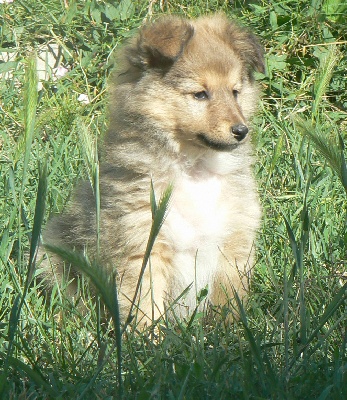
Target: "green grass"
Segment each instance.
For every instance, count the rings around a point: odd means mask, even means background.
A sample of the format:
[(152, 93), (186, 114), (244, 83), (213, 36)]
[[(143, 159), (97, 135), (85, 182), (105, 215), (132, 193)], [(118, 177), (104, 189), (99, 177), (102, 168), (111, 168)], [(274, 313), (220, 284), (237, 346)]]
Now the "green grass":
[[(346, 282), (347, 260), (347, 179), (345, 146), (347, 142), (347, 3), (341, 0), (311, 0), (263, 2), (193, 1), (109, 1), (15, 0), (10, 4), (0, 4), (0, 47), (4, 62), (0, 63), (0, 305), (0, 395), (5, 399), (107, 399), (112, 398), (145, 399), (347, 399), (347, 299)], [(110, 299), (111, 321), (104, 322), (98, 304), (92, 301), (87, 279), (81, 279), (80, 290), (90, 312), (83, 316), (64, 292), (64, 287), (55, 287), (49, 299), (41, 295), (40, 268), (35, 268), (34, 258), (41, 223), (52, 213), (61, 211), (68, 200), (74, 185), (79, 179), (97, 180), (98, 163), (95, 148), (107, 125), (107, 78), (112, 67), (114, 48), (146, 19), (166, 11), (191, 16), (222, 9), (252, 28), (261, 38), (267, 51), (267, 77), (259, 77), (263, 90), (263, 101), (254, 123), (254, 140), (257, 154), (256, 171), (263, 208), (263, 223), (257, 242), (257, 258), (249, 301), (241, 313), (240, 321), (229, 327), (218, 320), (206, 324), (198, 313), (190, 321), (161, 321), (156, 330), (143, 333), (128, 329), (120, 335), (114, 298)], [(63, 65), (70, 71), (62, 78), (43, 82), (41, 91), (36, 92), (35, 55), (48, 41), (61, 44)], [(102, 296), (106, 296), (112, 281), (106, 279)], [(77, 100), (82, 93), (88, 96), (88, 105)], [(156, 207), (153, 199), (153, 212), (163, 211), (160, 204)], [(90, 275), (93, 280), (104, 279)]]

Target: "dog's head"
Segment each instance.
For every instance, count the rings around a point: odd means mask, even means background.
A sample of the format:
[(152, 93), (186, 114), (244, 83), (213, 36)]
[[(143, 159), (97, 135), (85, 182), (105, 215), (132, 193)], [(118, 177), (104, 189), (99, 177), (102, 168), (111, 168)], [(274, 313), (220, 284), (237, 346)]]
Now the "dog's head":
[(186, 145), (200, 146), (221, 150), (230, 150), (244, 142), (248, 133), (248, 119), (254, 110), (257, 99), (257, 91), (253, 76), (255, 71), (264, 72), (263, 49), (254, 35), (247, 30), (230, 21), (223, 15), (218, 14), (214, 16), (204, 17), (192, 21), (177, 17), (168, 16), (142, 28), (131, 44), (124, 48), (123, 73), (119, 75), (118, 84), (126, 83), (131, 84), (136, 111), (157, 122), (163, 131), (170, 132), (171, 138)]

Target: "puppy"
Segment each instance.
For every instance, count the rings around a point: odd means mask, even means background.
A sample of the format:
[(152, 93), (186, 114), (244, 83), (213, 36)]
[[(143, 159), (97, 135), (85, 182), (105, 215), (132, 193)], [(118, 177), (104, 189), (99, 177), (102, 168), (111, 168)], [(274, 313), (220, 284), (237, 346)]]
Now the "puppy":
[[(46, 243), (87, 252), (90, 259), (97, 259), (97, 264), (106, 271), (117, 273), (121, 315), (126, 316), (130, 308), (139, 276), (152, 221), (150, 194), (151, 181), (158, 196), (172, 183), (173, 190), (168, 212), (151, 253), (150, 261), (142, 278), (140, 294), (136, 300), (136, 308), (142, 325), (163, 315), (166, 306), (179, 298), (175, 305), (181, 315), (187, 315), (195, 309), (199, 292), (207, 288), (206, 301), (213, 305), (228, 305), (236, 292), (241, 299), (246, 294), (253, 263), (253, 244), (261, 213), (255, 184), (252, 174), (252, 157), (248, 121), (255, 109), (258, 98), (258, 92), (253, 75), (255, 71), (264, 72), (263, 50), (253, 34), (221, 15), (217, 14), (192, 20), (171, 16), (163, 17), (156, 22), (143, 26), (138, 33), (120, 52), (110, 91), (110, 124), (104, 140), (100, 170), (101, 209), (98, 246), (94, 195), (89, 183), (81, 184), (76, 190), (71, 204), (63, 214), (50, 220), (43, 236)], [(64, 271), (64, 262), (52, 254), (53, 276), (60, 278)], [(179, 297), (189, 287), (184, 296)]]

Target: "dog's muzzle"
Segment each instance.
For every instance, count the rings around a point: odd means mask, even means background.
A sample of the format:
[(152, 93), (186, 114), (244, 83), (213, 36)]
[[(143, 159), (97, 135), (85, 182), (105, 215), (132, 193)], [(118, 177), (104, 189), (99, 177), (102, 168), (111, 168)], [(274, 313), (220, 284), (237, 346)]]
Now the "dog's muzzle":
[(231, 131), (236, 140), (240, 141), (244, 139), (246, 136), (249, 130), (247, 126), (242, 124), (237, 124), (233, 126), (232, 125)]

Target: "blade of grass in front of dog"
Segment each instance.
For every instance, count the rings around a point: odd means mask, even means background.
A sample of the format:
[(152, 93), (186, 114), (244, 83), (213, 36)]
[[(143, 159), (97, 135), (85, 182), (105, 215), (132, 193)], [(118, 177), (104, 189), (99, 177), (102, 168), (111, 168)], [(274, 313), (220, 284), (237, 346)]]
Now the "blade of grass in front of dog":
[(95, 152), (94, 173), (94, 189), (95, 193), (96, 211), (96, 216), (97, 238), (97, 256), (99, 256), (100, 250), (100, 213), (101, 209), (100, 194), (99, 173), (99, 164), (97, 148), (97, 142), (95, 145)]
[(44, 244), (47, 250), (57, 255), (62, 259), (75, 267), (88, 277), (95, 287), (97, 291), (111, 315), (114, 322), (119, 318), (118, 314), (117, 299), (113, 293), (116, 289), (115, 277), (112, 273), (111, 277), (108, 270), (108, 272), (101, 268), (96, 264), (92, 263), (82, 254), (74, 251), (50, 244)]
[(154, 219), (154, 217), (157, 211), (157, 204), (155, 194), (153, 183), (152, 179), (151, 181), (150, 199), (150, 200), (152, 216), (152, 219)]
[[(93, 184), (95, 197), (96, 216), (96, 251), (97, 259), (99, 259), (100, 251), (100, 229), (101, 207), (100, 194), (99, 167), (99, 163), (97, 147), (97, 142), (96, 140), (94, 151), (95, 151), (94, 170), (94, 180)], [(98, 343), (101, 344), (101, 322), (100, 303), (100, 299), (98, 296), (97, 303), (97, 333)], [(116, 334), (116, 343), (118, 340), (121, 336), (121, 328), (119, 318), (114, 321), (114, 323)], [(119, 349), (122, 343), (117, 343)], [(121, 365), (118, 365), (119, 370), (121, 370)], [(117, 301), (118, 304), (118, 298)]]
[[(180, 315), (176, 315), (175, 310), (175, 306), (179, 303), (181, 299), (185, 297), (188, 292), (192, 289), (193, 283), (192, 283), (184, 289), (179, 295), (179, 296), (174, 299), (169, 305), (166, 305), (165, 313), (167, 314), (170, 312), (178, 328), (182, 331), (186, 330), (185, 329), (182, 324), (181, 318)], [(187, 328), (188, 329), (189, 328), (189, 324), (188, 323)]]
[(160, 199), (158, 204), (155, 203), (155, 196), (153, 183), (151, 181), (151, 191), (150, 198), (151, 202), (152, 218), (152, 224), (149, 237), (147, 244), (145, 253), (143, 259), (142, 265), (138, 279), (132, 302), (123, 330), (124, 331), (126, 327), (130, 322), (132, 318), (132, 312), (137, 299), (141, 284), (144, 273), (147, 266), (154, 243), (164, 221), (166, 217), (167, 212), (173, 189), (173, 186), (170, 184), (163, 193)]
[(76, 124), (78, 127), (78, 134), (81, 141), (82, 146), (81, 147), (83, 151), (88, 178), (91, 184), (93, 189), (95, 188), (95, 184), (96, 170), (98, 163), (97, 142), (94, 143), (93, 136), (90, 131), (90, 129), (86, 126), (85, 121), (81, 118), (77, 118)]
[(56, 246), (49, 244), (44, 244), (47, 250), (57, 255), (63, 260), (72, 265), (88, 277), (96, 289), (111, 316), (114, 325), (116, 336), (115, 345), (104, 358), (103, 362), (100, 365), (80, 397), (82, 399), (87, 390), (92, 384), (96, 378), (108, 361), (116, 346), (117, 349), (118, 382), (119, 386), (119, 398), (122, 398), (123, 389), (122, 374), (122, 346), (121, 337), (122, 333), (120, 329), (120, 317), (117, 292), (116, 279), (115, 274), (111, 274), (98, 266), (98, 265), (89, 261), (83, 254)]

